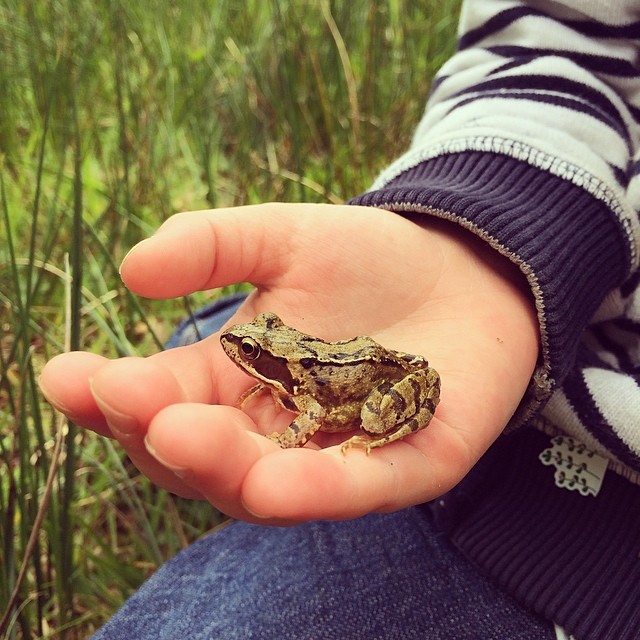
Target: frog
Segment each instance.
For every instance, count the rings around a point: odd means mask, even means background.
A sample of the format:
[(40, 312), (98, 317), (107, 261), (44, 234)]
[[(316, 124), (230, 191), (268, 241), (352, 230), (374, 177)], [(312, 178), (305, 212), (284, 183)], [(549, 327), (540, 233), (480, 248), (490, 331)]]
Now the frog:
[(275, 313), (265, 312), (257, 315), (253, 321), (234, 325), (221, 332), (220, 341), (226, 355), (242, 370), (258, 381), (239, 397), (238, 406), (242, 407), (257, 394), (269, 391), (277, 405), (298, 415), (284, 431), (266, 436), (285, 449), (304, 446), (318, 431), (334, 433), (360, 430), (361, 434), (353, 436), (341, 444), (342, 454), (352, 447), (364, 449), (368, 455), (371, 450), (401, 439), (428, 426), (439, 402), (441, 382), (439, 374), (424, 357), (386, 348), (367, 335), (333, 342), (311, 336), (285, 324)]

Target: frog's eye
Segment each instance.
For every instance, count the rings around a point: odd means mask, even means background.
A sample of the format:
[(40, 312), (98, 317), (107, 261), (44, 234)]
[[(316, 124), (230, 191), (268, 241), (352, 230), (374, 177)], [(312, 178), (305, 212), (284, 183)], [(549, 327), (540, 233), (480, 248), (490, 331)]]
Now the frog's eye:
[(260, 355), (261, 349), (258, 343), (254, 339), (250, 338), (243, 338), (240, 344), (240, 349), (242, 358), (249, 361), (254, 360)]

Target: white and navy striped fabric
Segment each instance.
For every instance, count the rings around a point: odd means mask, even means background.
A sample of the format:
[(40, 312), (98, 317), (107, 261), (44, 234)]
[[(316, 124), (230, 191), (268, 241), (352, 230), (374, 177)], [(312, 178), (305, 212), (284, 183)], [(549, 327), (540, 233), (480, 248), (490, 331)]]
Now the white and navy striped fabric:
[(638, 482), (640, 474), (640, 221), (640, 2), (523, 2), (499, 0), (470, 0), (463, 9), (458, 53), (443, 67), (434, 84), (428, 106), (409, 151), (382, 174), (370, 192), (355, 202), (404, 210), (418, 210), (453, 219), (479, 234), (518, 264), (530, 281), (538, 307), (543, 340), (543, 363), (532, 384), (529, 405), (516, 419), (530, 416), (538, 401), (548, 401), (539, 420), (571, 435), (612, 460), (615, 468)]
[[(640, 1), (467, 0), (462, 12), (458, 51), (439, 73), (409, 150), (383, 172), (371, 190), (351, 202), (442, 217), (470, 229), (518, 265), (527, 278), (536, 302), (542, 339), (541, 359), (527, 394), (512, 421), (512, 434), (501, 439), (457, 488), (432, 505), (436, 517), (462, 552), (520, 602), (581, 638), (640, 638), (640, 317)], [(566, 434), (609, 460), (609, 471), (596, 498), (556, 488), (537, 457), (548, 444), (548, 434)]]

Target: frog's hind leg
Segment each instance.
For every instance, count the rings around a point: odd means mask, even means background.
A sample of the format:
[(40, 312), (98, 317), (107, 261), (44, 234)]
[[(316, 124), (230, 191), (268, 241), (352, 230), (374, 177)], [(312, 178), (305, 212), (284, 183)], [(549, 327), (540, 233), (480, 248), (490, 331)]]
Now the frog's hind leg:
[(362, 407), (361, 416), (361, 429), (365, 432), (366, 436), (354, 436), (342, 445), (343, 454), (351, 447), (364, 448), (368, 454), (373, 448), (380, 447), (425, 428), (431, 420), (439, 401), (440, 381), (438, 373), (432, 367), (409, 374), (395, 384), (385, 383), (373, 390)]

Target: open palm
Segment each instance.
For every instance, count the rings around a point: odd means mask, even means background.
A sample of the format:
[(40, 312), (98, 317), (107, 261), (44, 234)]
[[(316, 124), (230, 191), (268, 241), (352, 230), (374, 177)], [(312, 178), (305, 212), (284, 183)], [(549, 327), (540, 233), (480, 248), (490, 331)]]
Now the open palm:
[(138, 468), (160, 485), (182, 495), (205, 498), (225, 513), (246, 520), (283, 524), (312, 519), (352, 518), (373, 511), (392, 511), (436, 497), (457, 483), (501, 432), (518, 405), (528, 385), (538, 355), (538, 330), (533, 305), (516, 269), (498, 253), (456, 225), (425, 216), (414, 221), (380, 209), (347, 206), (274, 204), (180, 214), (167, 221), (153, 237), (137, 245), (123, 262), (122, 277), (129, 288), (140, 295), (166, 298), (244, 281), (257, 286), (232, 321), (247, 322), (260, 312), (271, 311), (299, 330), (331, 341), (367, 334), (387, 348), (425, 356), (442, 377), (441, 401), (429, 428), (367, 454), (355, 449), (342, 454), (335, 434), (319, 434), (308, 448), (283, 450), (262, 434), (284, 429), (294, 416), (276, 407), (268, 396), (251, 403), (246, 413), (235, 407), (239, 395), (254, 383), (225, 356), (217, 334), (195, 344), (142, 358), (126, 358), (110, 361), (91, 353), (64, 354), (53, 359), (42, 372), (41, 385), (49, 400), (79, 424), (118, 439)]

